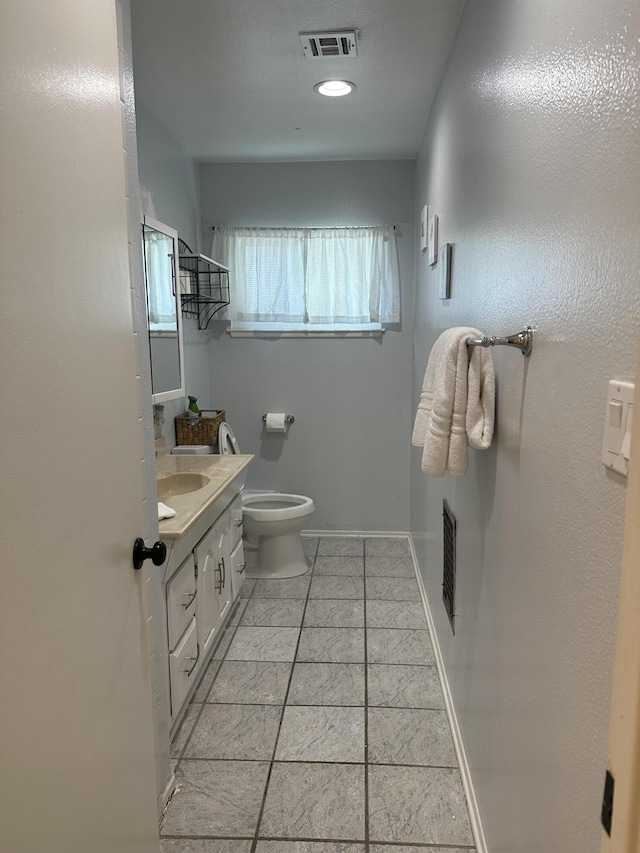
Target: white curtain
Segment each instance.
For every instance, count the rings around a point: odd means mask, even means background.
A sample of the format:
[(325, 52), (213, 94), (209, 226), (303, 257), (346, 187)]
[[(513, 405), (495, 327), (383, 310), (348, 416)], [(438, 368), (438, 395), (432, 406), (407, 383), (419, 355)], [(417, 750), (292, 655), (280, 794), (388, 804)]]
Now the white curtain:
[(172, 268), (172, 256), (174, 248), (173, 240), (170, 236), (158, 231), (145, 228), (144, 235), (146, 272), (150, 322), (154, 324), (166, 323), (176, 325), (176, 299), (174, 291)]
[(229, 318), (241, 322), (273, 322), (323, 324), (399, 323), (399, 275), (394, 228), (389, 225), (381, 227), (281, 229), (217, 227), (215, 231), (212, 256), (230, 268), (230, 297)]

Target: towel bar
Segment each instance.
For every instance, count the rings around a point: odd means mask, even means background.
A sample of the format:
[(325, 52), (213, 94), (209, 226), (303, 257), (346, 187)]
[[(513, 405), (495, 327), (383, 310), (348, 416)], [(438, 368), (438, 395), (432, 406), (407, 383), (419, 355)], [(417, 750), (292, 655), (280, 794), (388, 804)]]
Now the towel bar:
[(480, 338), (468, 338), (466, 342), (468, 346), (480, 346), (485, 348), (495, 346), (509, 346), (517, 348), (521, 351), (524, 357), (530, 357), (533, 345), (533, 328), (527, 325), (524, 330), (505, 337), (487, 336)]

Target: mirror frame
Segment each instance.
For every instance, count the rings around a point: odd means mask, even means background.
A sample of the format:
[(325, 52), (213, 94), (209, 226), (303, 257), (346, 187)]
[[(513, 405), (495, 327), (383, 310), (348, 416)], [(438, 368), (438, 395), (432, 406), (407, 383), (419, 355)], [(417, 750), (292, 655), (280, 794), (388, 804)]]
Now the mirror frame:
[[(152, 404), (162, 403), (186, 397), (186, 390), (183, 333), (178, 260), (179, 255), (178, 240), (178, 231), (144, 214), (142, 221), (142, 245), (145, 283), (145, 291), (147, 306), (147, 328), (148, 334), (152, 392)], [(151, 336), (149, 302), (149, 288), (147, 272), (146, 250), (144, 236), (144, 227), (160, 232), (171, 238), (173, 242), (172, 272), (175, 288), (178, 349), (180, 384), (179, 388), (153, 394), (153, 365), (151, 361)]]

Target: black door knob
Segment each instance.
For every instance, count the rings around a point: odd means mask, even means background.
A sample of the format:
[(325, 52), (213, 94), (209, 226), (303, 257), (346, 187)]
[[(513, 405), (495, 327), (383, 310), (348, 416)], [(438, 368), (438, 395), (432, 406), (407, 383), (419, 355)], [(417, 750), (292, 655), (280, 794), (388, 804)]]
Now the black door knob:
[(163, 564), (166, 558), (167, 549), (164, 542), (158, 541), (150, 548), (145, 547), (143, 538), (136, 538), (133, 549), (133, 563), (134, 569), (139, 570), (146, 559), (151, 559), (155, 566), (159, 566)]

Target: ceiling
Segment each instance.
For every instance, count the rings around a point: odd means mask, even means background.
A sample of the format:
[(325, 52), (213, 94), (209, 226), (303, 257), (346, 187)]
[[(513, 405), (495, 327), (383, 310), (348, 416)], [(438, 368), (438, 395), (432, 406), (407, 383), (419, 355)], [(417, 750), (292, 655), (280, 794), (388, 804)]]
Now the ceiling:
[[(132, 0), (133, 57), (136, 97), (198, 161), (240, 162), (414, 158), (455, 35), (464, 0)], [(358, 37), (357, 58), (306, 59), (298, 32), (355, 29)], [(313, 92), (315, 83), (335, 76), (355, 82), (357, 91), (343, 98), (326, 98)]]

